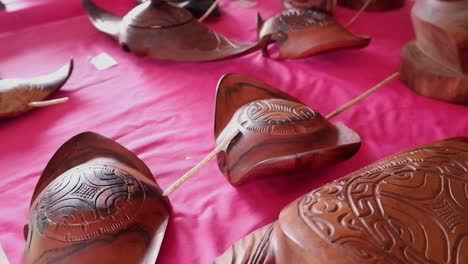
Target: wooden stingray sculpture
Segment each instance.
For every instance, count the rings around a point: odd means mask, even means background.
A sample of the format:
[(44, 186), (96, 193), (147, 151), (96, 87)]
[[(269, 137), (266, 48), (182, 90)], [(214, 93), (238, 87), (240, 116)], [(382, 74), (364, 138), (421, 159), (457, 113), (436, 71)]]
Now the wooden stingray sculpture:
[(185, 174), (176, 182), (164, 191), (163, 195), (167, 196), (192, 176), (213, 157), (217, 155), (219, 168), (231, 183), (235, 186), (257, 177), (275, 175), (288, 172), (310, 168), (317, 168), (333, 164), (353, 156), (358, 150), (360, 146), (360, 137), (353, 131), (341, 123), (331, 124), (328, 120), (334, 117), (370, 95), (398, 76), (398, 72), (390, 76), (373, 87), (331, 113), (324, 118), (320, 113), (306, 106), (297, 99), (282, 92), (268, 85), (246, 76), (239, 74), (228, 74), (221, 78), (218, 85), (216, 99), (214, 132), (217, 147), (199, 163)]
[(354, 9), (362, 9), (364, 5), (365, 6), (364, 10), (371, 11), (387, 11), (391, 10), (398, 9), (404, 6), (405, 2), (405, 0), (338, 0), (338, 4), (344, 6)]
[[(265, 20), (259, 14), (258, 19), (258, 38), (265, 42), (278, 44), (279, 50), (279, 59), (298, 59), (333, 50), (349, 48), (359, 48), (366, 47), (370, 42), (370, 37), (362, 37), (354, 35), (338, 23), (329, 15), (322, 11), (311, 9), (300, 9), (295, 8), (285, 10), (277, 15)], [(268, 46), (264, 46), (264, 54), (269, 57)]]
[(134, 154), (114, 141), (94, 133), (86, 132), (73, 137), (59, 148), (47, 165), (40, 178), (32, 197), (29, 221), (24, 230), (26, 242), (25, 259), (27, 263), (155, 263), (169, 219), (170, 207), (168, 200), (161, 196), (161, 190), (146, 165)]
[(250, 234), (232, 246), (221, 256), (213, 260), (215, 264), (334, 263), (348, 264), (357, 263), (465, 263), (468, 259), (468, 176), (468, 138), (453, 138), (418, 147), (382, 160), (323, 186), (301, 197), (284, 208), (279, 215), (278, 220)]
[(283, 0), (283, 5), (285, 9), (297, 8), (302, 9), (314, 9), (326, 12), (331, 15), (333, 14), (336, 6), (336, 0)]
[[(196, 17), (202, 17), (210, 8), (215, 2), (217, 0), (167, 0), (167, 2), (171, 3), (188, 10), (189, 11)], [(213, 11), (214, 12), (210, 12), (209, 16), (220, 16), (220, 12), (218, 7), (215, 7)], [(150, 0), (137, 0), (135, 2), (138, 4), (140, 4)]]
[(414, 27), (416, 34), (416, 41), (410, 42), (403, 48), (400, 67), (402, 80), (412, 89), (418, 93), (429, 97), (454, 103), (468, 105), (468, 26), (468, 1), (454, 1), (426, 0), (416, 2), (411, 12)]
[(147, 56), (151, 58), (179, 61), (208, 61), (219, 60), (244, 55), (262, 48), (266, 44), (262, 42), (245, 44), (233, 41), (209, 29), (195, 19), (189, 11), (160, 0), (147, 1), (133, 9), (122, 18), (108, 12), (97, 6), (90, 0), (82, 0), (83, 5), (87, 12), (92, 23), (98, 30), (107, 34), (118, 40), (119, 44), (125, 50), (143, 56)]
[(47, 106), (64, 102), (68, 100), (68, 98), (63, 98), (45, 101), (45, 100), (64, 85), (70, 76), (73, 70), (73, 59), (71, 61), (56, 71), (50, 74), (33, 78), (11, 79), (6, 79), (0, 80), (0, 119), (4, 119), (14, 117), (29, 111), (34, 108)]

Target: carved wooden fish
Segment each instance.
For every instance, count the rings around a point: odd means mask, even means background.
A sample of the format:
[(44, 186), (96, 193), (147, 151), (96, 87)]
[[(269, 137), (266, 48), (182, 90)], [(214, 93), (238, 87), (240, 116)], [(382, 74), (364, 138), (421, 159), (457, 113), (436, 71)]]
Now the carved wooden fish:
[(233, 41), (209, 29), (195, 19), (190, 12), (182, 8), (169, 4), (164, 1), (148, 1), (134, 8), (122, 18), (108, 12), (97, 6), (90, 0), (83, 0), (83, 5), (87, 12), (93, 25), (99, 30), (117, 39), (124, 50), (143, 56), (148, 56), (152, 58), (179, 61), (210, 61), (245, 55), (261, 48), (265, 45), (266, 41), (261, 41), (257, 43), (247, 44)]
[(352, 156), (359, 150), (361, 140), (359, 135), (341, 123), (332, 124), (318, 112), (306, 106), (297, 99), (254, 79), (238, 74), (228, 74), (221, 79), (218, 85), (216, 99), (214, 132), (217, 145), (235, 131), (239, 129), (240, 135), (236, 136), (226, 148), (217, 156), (219, 168), (233, 185), (238, 185), (252, 178), (284, 173), (309, 168), (317, 168), (336, 163)]
[[(365, 37), (355, 36), (335, 21), (332, 17), (321, 11), (310, 9), (288, 9), (275, 16), (265, 20), (259, 15), (258, 20), (258, 35), (259, 39), (269, 39), (270, 42), (276, 43), (279, 47), (279, 59), (298, 59), (333, 50), (349, 48), (361, 48), (367, 46), (370, 42), (370, 37)], [(265, 48), (266, 53), (268, 48)]]
[(29, 103), (45, 100), (47, 98), (62, 87), (71, 75), (73, 68), (73, 59), (71, 61), (56, 71), (50, 74), (33, 78), (7, 79), (0, 80), (0, 119), (10, 118), (24, 113), (32, 109)]
[(94, 133), (86, 132), (73, 137), (61, 146), (50, 160), (39, 179), (31, 200), (29, 223), (24, 228), (26, 241), (25, 262), (31, 263), (155, 263), (161, 246), (170, 216), (170, 206), (168, 200), (161, 196), (161, 190), (147, 166), (134, 154), (114, 141)]

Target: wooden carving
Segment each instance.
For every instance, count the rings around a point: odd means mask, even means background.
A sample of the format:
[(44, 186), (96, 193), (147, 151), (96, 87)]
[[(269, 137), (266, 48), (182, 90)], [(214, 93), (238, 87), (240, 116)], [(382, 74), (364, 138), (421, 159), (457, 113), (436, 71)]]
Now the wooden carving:
[[(214, 2), (216, 0), (167, 0), (167, 2), (178, 6), (186, 9), (192, 13), (195, 17), (200, 17), (205, 14), (210, 7)], [(220, 12), (218, 7), (216, 7), (214, 11), (209, 15), (211, 16), (219, 16)], [(136, 0), (136, 4), (140, 4), (150, 0)]]
[(283, 0), (283, 5), (285, 9), (295, 8), (302, 9), (313, 9), (323, 11), (328, 13), (329, 14), (333, 14), (334, 11), (336, 6), (336, 0)]
[(218, 264), (305, 263), (447, 263), (460, 264), (468, 262), (468, 138), (453, 138), (418, 147), (382, 160), (313, 191), (298, 199), (283, 209), (279, 216), (279, 220), (249, 235), (229, 248), (222, 256), (213, 261)]
[(222, 152), (217, 155), (219, 168), (228, 179), (231, 184), (238, 185), (255, 177), (266, 176), (311, 168), (323, 167), (351, 157), (357, 152), (360, 146), (360, 137), (353, 131), (341, 123), (332, 124), (316, 111), (306, 106), (297, 99), (267, 85), (246, 76), (238, 74), (228, 74), (221, 79), (217, 87), (214, 132), (217, 144), (224, 141), (229, 135), (238, 130), (240, 132)]
[(122, 18), (108, 12), (97, 6), (90, 0), (83, 0), (83, 5), (86, 10), (93, 25), (99, 30), (117, 39), (121, 47), (126, 51), (142, 56), (147, 56), (152, 58), (179, 61), (208, 61), (224, 59), (247, 54), (260, 49), (264, 46), (263, 42), (249, 44), (233, 41), (209, 29), (195, 19), (189, 11), (162, 1), (147, 1), (133, 9)]
[(0, 119), (4, 119), (14, 117), (24, 113), (34, 108), (28, 103), (45, 100), (56, 91), (60, 89), (66, 82), (72, 73), (73, 67), (73, 61), (71, 60), (70, 62), (51, 74), (32, 78), (12, 79), (6, 79), (0, 80)]
[[(270, 18), (264, 21), (259, 15), (258, 22), (258, 37), (263, 40), (278, 44), (279, 50), (279, 59), (298, 59), (333, 50), (349, 48), (361, 48), (367, 46), (370, 42), (370, 38), (357, 36), (354, 35), (339, 24), (330, 16), (323, 12), (311, 9), (288, 9), (277, 15)], [(267, 46), (263, 50), (268, 54)]]
[(401, 73), (401, 78), (410, 88), (423, 95), (437, 99), (459, 104), (468, 105), (468, 45), (468, 26), (468, 0), (456, 1), (425, 0), (416, 2), (412, 10), (412, 18), (417, 41), (408, 43), (402, 52)]
[(25, 259), (27, 263), (155, 263), (169, 219), (169, 205), (167, 200), (161, 196), (161, 190), (147, 167), (137, 156), (114, 141), (87, 131), (72, 138), (59, 148), (47, 165), (40, 178), (32, 197), (29, 222), (25, 227), (25, 237), (26, 241)]
[(368, 0), (338, 0), (338, 4), (344, 6), (354, 9), (358, 9), (356, 10), (362, 9), (366, 4), (366, 6), (365, 10), (370, 11), (386, 11), (391, 10), (398, 9), (404, 6), (405, 2), (405, 0), (370, 0), (370, 2), (368, 5), (367, 2)]

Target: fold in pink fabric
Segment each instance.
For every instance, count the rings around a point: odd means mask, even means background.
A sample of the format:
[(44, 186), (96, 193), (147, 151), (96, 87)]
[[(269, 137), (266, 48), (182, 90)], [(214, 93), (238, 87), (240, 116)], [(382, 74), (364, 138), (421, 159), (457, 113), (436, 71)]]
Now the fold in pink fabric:
[[(166, 188), (199, 161), (214, 147), (213, 124), (215, 87), (220, 77), (230, 72), (244, 73), (270, 84), (300, 99), (306, 104), (325, 115), (398, 70), (400, 51), (404, 44), (414, 38), (409, 14), (412, 3), (408, 3), (403, 9), (384, 13), (366, 12), (350, 29), (353, 33), (372, 36), (372, 43), (364, 49), (336, 51), (301, 60), (278, 61), (263, 57), (261, 52), (230, 60), (204, 63), (186, 63), (150, 60), (125, 53), (113, 40), (95, 30), (77, 1), (44, 0), (40, 1), (23, 1), (23, 5), (10, 12), (0, 12), (0, 78), (33, 76), (53, 71), (73, 57), (75, 61), (75, 69), (71, 78), (55, 97), (69, 96), (70, 100), (64, 104), (35, 110), (17, 118), (0, 122), (0, 241), (11, 263), (21, 263), (25, 242), (22, 234), (23, 226), (27, 221), (30, 199), (39, 176), (53, 153), (69, 138), (83, 131), (94, 131), (115, 140), (137, 154), (149, 167), (160, 185)], [(454, 136), (468, 136), (468, 108), (425, 98), (413, 92), (396, 79), (378, 92), (332, 120), (343, 122), (362, 136), (362, 146), (359, 152), (349, 160), (327, 168), (257, 180), (236, 188), (232, 187), (219, 170), (214, 160), (210, 162), (195, 176), (170, 196), (173, 211), (157, 263), (207, 263), (237, 240), (251, 231), (274, 220), (283, 207), (305, 193), (388, 155), (416, 145)], [(258, 10), (265, 18), (281, 11), (281, 1), (260, 1), (253, 7), (242, 6), (236, 1), (221, 1), (222, 16), (217, 19), (207, 19), (206, 25), (235, 40), (252, 41), (256, 38), (256, 18)], [(90, 58), (104, 52), (109, 54), (120, 64), (107, 70), (98, 71), (89, 62)], [(102, 6), (122, 14), (132, 6), (133, 1), (108, 1), (96, 1)], [(344, 23), (356, 12), (339, 7), (336, 18)]]

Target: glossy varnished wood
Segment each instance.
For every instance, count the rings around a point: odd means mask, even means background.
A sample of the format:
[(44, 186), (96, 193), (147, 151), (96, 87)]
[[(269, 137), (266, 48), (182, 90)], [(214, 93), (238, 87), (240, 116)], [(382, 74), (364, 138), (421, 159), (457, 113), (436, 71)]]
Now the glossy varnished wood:
[(283, 5), (285, 9), (295, 8), (306, 9), (311, 9), (320, 10), (328, 13), (329, 14), (333, 14), (336, 6), (336, 0), (283, 0)]
[(259, 39), (267, 40), (278, 45), (279, 49), (279, 59), (298, 59), (333, 50), (349, 48), (361, 48), (367, 46), (370, 42), (370, 38), (366, 37), (362, 37), (354, 35), (338, 23), (330, 16), (324, 12), (311, 9), (299, 9), (295, 8), (286, 10), (264, 21), (259, 15), (258, 22), (258, 35)]
[[(367, 6), (365, 10), (370, 11), (387, 11), (397, 9), (403, 7), (405, 3), (405, 0), (371, 0), (371, 1)], [(362, 8), (366, 3), (369, 0), (338, 0), (338, 4), (344, 6), (354, 9), (358, 10)]]
[(114, 141), (94, 133), (86, 132), (72, 138), (62, 145), (50, 160), (39, 179), (31, 200), (29, 223), (25, 227), (25, 236), (26, 242), (25, 263), (155, 263), (169, 219), (169, 205), (167, 200), (161, 196), (161, 190), (146, 165), (131, 152)]
[[(214, 2), (216, 0), (168, 0), (166, 1), (170, 3), (186, 9), (192, 13), (195, 17), (200, 17), (207, 12), (207, 11)], [(209, 15), (212, 16), (218, 16), (220, 15), (220, 11), (218, 7), (216, 7), (214, 11)], [(150, 0), (136, 0), (137, 5)]]
[(73, 70), (73, 61), (71, 61), (54, 72), (46, 75), (30, 78), (6, 79), (0, 79), (0, 119), (4, 119), (14, 117), (29, 111), (34, 108), (27, 104), (32, 102), (45, 100), (64, 85), (70, 76)]
[(315, 263), (443, 263), (461, 264), (468, 262), (468, 159), (468, 138), (453, 138), (418, 147), (382, 160), (323, 186), (301, 197), (282, 210), (277, 221), (250, 234), (232, 246), (221, 256), (214, 260), (215, 264), (253, 264), (294, 263), (298, 264)]
[(332, 124), (316, 111), (306, 106), (297, 99), (286, 94), (270, 86), (246, 76), (238, 74), (228, 74), (221, 79), (218, 85), (216, 97), (215, 122), (214, 132), (216, 139), (217, 145), (238, 129), (241, 133), (217, 156), (219, 168), (228, 179), (231, 184), (238, 185), (250, 179), (262, 176), (280, 175), (308, 168), (317, 168), (332, 164), (353, 156), (358, 150), (360, 146), (360, 137), (353, 131), (341, 123)]
[(266, 41), (254, 43), (242, 43), (231, 40), (211, 30), (196, 20), (189, 11), (162, 1), (147, 1), (128, 12), (123, 18), (108, 12), (97, 6), (90, 0), (83, 0), (83, 5), (86, 10), (93, 25), (99, 30), (117, 39), (122, 49), (140, 56), (146, 56), (157, 59), (180, 61), (208, 61), (224, 59), (247, 54), (262, 48), (265, 46)]

